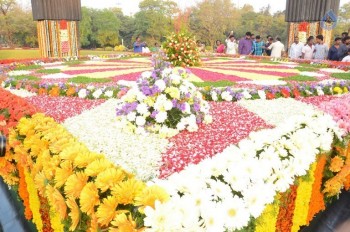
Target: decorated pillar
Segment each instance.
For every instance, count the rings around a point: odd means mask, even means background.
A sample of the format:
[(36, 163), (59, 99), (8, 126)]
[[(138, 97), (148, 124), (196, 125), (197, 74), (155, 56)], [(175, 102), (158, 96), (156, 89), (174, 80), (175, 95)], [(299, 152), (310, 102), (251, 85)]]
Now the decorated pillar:
[(309, 36), (313, 36), (315, 37), (320, 34), (324, 35), (324, 40), (325, 44), (331, 45), (332, 41), (333, 30), (336, 25), (337, 21), (337, 15), (339, 8), (340, 0), (287, 0), (286, 13), (286, 22), (289, 22), (289, 30), (288, 47), (293, 43), (294, 36), (298, 36), (302, 43), (306, 43), (306, 41)]
[(39, 47), (41, 56), (45, 58), (50, 57), (66, 57), (79, 56), (78, 27), (78, 23), (81, 19), (81, 5), (80, 0), (32, 0), (32, 5), (33, 17), (37, 22), (38, 35)]

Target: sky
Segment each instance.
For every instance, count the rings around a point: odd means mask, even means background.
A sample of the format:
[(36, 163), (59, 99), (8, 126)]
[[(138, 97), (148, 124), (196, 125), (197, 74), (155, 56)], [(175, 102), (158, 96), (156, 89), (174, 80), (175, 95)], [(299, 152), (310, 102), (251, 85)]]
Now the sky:
[[(138, 5), (141, 0), (98, 0), (100, 1), (94, 0), (81, 0), (83, 6), (94, 8), (100, 8), (98, 9), (113, 7), (119, 7), (123, 9), (124, 14), (129, 15), (134, 13), (138, 11)], [(232, 2), (241, 7), (245, 4), (253, 5), (255, 10), (257, 11), (261, 8), (269, 4), (270, 4), (272, 12), (281, 11), (285, 9), (286, 4), (286, 0), (232, 0)], [(185, 8), (193, 5), (200, 0), (173, 0), (178, 2), (178, 3), (181, 8)], [(25, 5), (30, 5), (30, 0), (20, 0), (18, 1)], [(350, 0), (340, 0), (341, 5), (350, 2)]]

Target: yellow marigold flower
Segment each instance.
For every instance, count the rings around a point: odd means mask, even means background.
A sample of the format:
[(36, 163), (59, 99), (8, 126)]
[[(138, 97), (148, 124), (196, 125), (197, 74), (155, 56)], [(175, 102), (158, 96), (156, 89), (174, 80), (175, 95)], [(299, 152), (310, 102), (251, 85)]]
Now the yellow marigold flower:
[(74, 141), (71, 137), (70, 139), (69, 136), (66, 136), (62, 137), (56, 141), (51, 141), (50, 139), (51, 144), (50, 145), (50, 151), (55, 154), (59, 154), (66, 148), (71, 145)]
[(80, 212), (79, 207), (76, 202), (75, 199), (69, 198), (68, 198), (66, 202), (68, 207), (69, 207), (70, 211), (70, 213), (68, 214), (71, 219), (72, 223), (69, 229), (71, 231), (75, 231), (76, 228), (80, 220)]
[(337, 94), (342, 94), (343, 92), (343, 90), (339, 87), (334, 87), (333, 91)]
[(326, 196), (330, 197), (335, 196), (339, 194), (343, 186), (343, 182), (344, 181), (340, 180), (337, 176), (329, 180), (325, 183), (325, 187), (323, 191), (326, 195)]
[(341, 171), (341, 170), (344, 165), (344, 161), (341, 157), (337, 156), (335, 156), (331, 161), (329, 169), (333, 172), (337, 172)]
[(88, 232), (96, 232), (100, 231), (98, 229), (98, 224), (97, 217), (95, 213), (94, 213), (89, 217), (91, 218), (90, 221), (90, 226), (87, 231)]
[(35, 176), (34, 180), (36, 189), (37, 189), (40, 194), (40, 195), (44, 195), (47, 180), (43, 172), (41, 171), (42, 172), (38, 172)]
[(20, 135), (32, 136), (34, 133), (34, 124), (31, 123), (30, 119), (26, 118), (22, 118), (17, 125), (17, 129), (18, 129)]
[(345, 93), (348, 93), (349, 91), (347, 87), (345, 86), (343, 89), (344, 94)]
[(95, 182), (96, 186), (103, 192), (107, 191), (110, 188), (116, 185), (120, 182), (127, 178), (125, 172), (120, 169), (113, 168), (109, 168), (104, 171), (98, 174), (96, 179)]
[(79, 156), (83, 155), (88, 152), (87, 148), (81, 144), (79, 143), (73, 143), (69, 145), (71, 146), (67, 146), (60, 154), (61, 159), (73, 161)]
[(138, 196), (136, 196), (135, 201), (135, 206), (142, 206), (138, 209), (141, 213), (145, 213), (144, 212), (145, 207), (149, 206), (153, 208), (155, 208), (155, 201), (157, 200), (163, 203), (169, 200), (169, 196), (167, 192), (163, 189), (161, 187), (157, 186), (153, 185), (155, 186), (146, 187), (142, 193)]
[(142, 182), (134, 179), (130, 179), (128, 180), (120, 183), (116, 186), (112, 188), (112, 194), (117, 197), (119, 205), (120, 204), (125, 204), (123, 205), (132, 204), (134, 201), (135, 197), (141, 194), (145, 187), (145, 184)]
[(64, 190), (66, 195), (69, 197), (71, 197), (74, 199), (78, 198), (80, 195), (82, 190), (86, 184), (88, 180), (88, 176), (84, 173), (82, 172), (78, 172), (68, 177), (68, 178), (65, 184)]
[(96, 160), (91, 163), (86, 167), (85, 172), (87, 175), (92, 177), (97, 175), (102, 172), (108, 168), (113, 167), (113, 165), (111, 162), (104, 158), (101, 158)]
[(104, 199), (102, 204), (98, 207), (96, 215), (98, 219), (98, 223), (99, 223), (104, 226), (108, 226), (111, 221), (113, 220), (117, 213), (116, 208), (117, 210), (118, 203), (117, 198), (113, 196), (109, 196), (108, 198)]
[(67, 214), (67, 206), (64, 198), (59, 191), (50, 185), (47, 185), (46, 190), (47, 190), (46, 193), (49, 201), (52, 206), (52, 208), (53, 206), (58, 214), (59, 212), (60, 219), (63, 220), (66, 218)]
[(95, 153), (91, 153), (93, 152), (85, 151), (87, 152), (82, 152), (75, 158), (74, 162), (74, 166), (80, 168), (84, 168), (88, 166), (89, 164), (98, 159), (103, 157), (105, 156)]
[(72, 162), (70, 161), (63, 161), (60, 166), (61, 167), (56, 169), (55, 178), (55, 183), (56, 181), (55, 187), (58, 188), (62, 187), (64, 185), (70, 175), (71, 176), (73, 173), (73, 169)]
[(117, 227), (119, 229), (115, 231), (130, 232), (135, 232), (137, 231), (136, 226), (137, 226), (135, 220), (134, 222), (132, 218), (130, 215), (128, 216), (124, 213), (117, 215), (114, 220), (113, 220), (111, 224)]
[(82, 190), (80, 196), (80, 202), (81, 210), (89, 215), (92, 215), (94, 212), (94, 207), (100, 203), (100, 198), (98, 194), (98, 190), (95, 184), (91, 182), (88, 182)]

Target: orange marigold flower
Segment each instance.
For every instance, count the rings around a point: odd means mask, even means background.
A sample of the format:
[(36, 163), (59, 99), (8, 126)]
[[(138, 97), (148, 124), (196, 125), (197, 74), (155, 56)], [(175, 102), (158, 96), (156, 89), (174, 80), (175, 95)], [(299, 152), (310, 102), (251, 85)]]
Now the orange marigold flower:
[(340, 157), (339, 156), (335, 156), (331, 161), (330, 168), (329, 166), (330, 171), (335, 172), (339, 172), (341, 170), (344, 165), (344, 160)]
[(58, 97), (60, 94), (60, 88), (57, 86), (53, 87), (49, 92), (49, 95), (54, 97)]
[(38, 95), (47, 95), (47, 90), (44, 88), (40, 88), (38, 91)]
[(69, 87), (66, 92), (66, 95), (69, 96), (74, 96), (72, 95), (76, 94), (76, 90), (75, 87)]
[(98, 194), (98, 190), (95, 184), (91, 182), (88, 182), (82, 190), (80, 196), (80, 202), (81, 210), (91, 216), (94, 212), (94, 207), (100, 203), (100, 198)]

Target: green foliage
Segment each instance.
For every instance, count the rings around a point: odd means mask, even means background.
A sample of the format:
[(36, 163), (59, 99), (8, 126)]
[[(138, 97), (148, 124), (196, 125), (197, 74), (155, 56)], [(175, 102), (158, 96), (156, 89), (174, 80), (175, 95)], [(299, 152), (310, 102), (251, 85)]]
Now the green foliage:
[(38, 69), (43, 67), (39, 65), (29, 65), (27, 66), (19, 66), (15, 68), (16, 71), (21, 70), (33, 70)]
[(113, 47), (108, 46), (103, 49), (106, 51), (113, 51), (114, 50)]
[(197, 87), (224, 87), (231, 86), (235, 85), (235, 83), (227, 80), (219, 80), (221, 81), (212, 82), (208, 81), (202, 82), (191, 82)]
[(297, 76), (293, 76), (285, 78), (281, 78), (280, 80), (287, 81), (297, 81), (301, 82), (308, 81), (316, 81), (318, 80), (314, 77), (305, 76), (301, 75), (295, 75)]
[(317, 72), (319, 69), (315, 67), (308, 66), (308, 67), (306, 66), (302, 67), (304, 66), (299, 66), (294, 69), (296, 69), (300, 71), (301, 72)]
[(134, 38), (139, 35), (141, 35), (147, 41), (151, 44), (153, 44), (156, 42), (164, 41), (164, 38), (170, 34), (173, 30), (173, 21), (172, 19), (177, 11), (177, 3), (169, 0), (143, 0), (139, 5), (140, 11), (135, 14), (135, 31)]
[(73, 66), (85, 63), (83, 61), (75, 60), (70, 60), (72, 61), (68, 61), (64, 62), (64, 65)]
[(14, 78), (16, 80), (27, 80), (36, 81), (40, 80), (39, 78), (35, 76), (22, 75), (20, 76), (15, 76), (11, 78)]
[(61, 70), (59, 69), (40, 69), (42, 70), (38, 70), (37, 73), (48, 74), (52, 74), (61, 73)]
[(98, 83), (106, 83), (111, 81), (111, 79), (107, 78), (93, 78), (82, 76), (76, 76), (78, 77), (74, 77), (70, 79), (69, 78), (69, 82), (81, 84)]
[(331, 76), (338, 79), (350, 80), (350, 73), (333, 73)]

